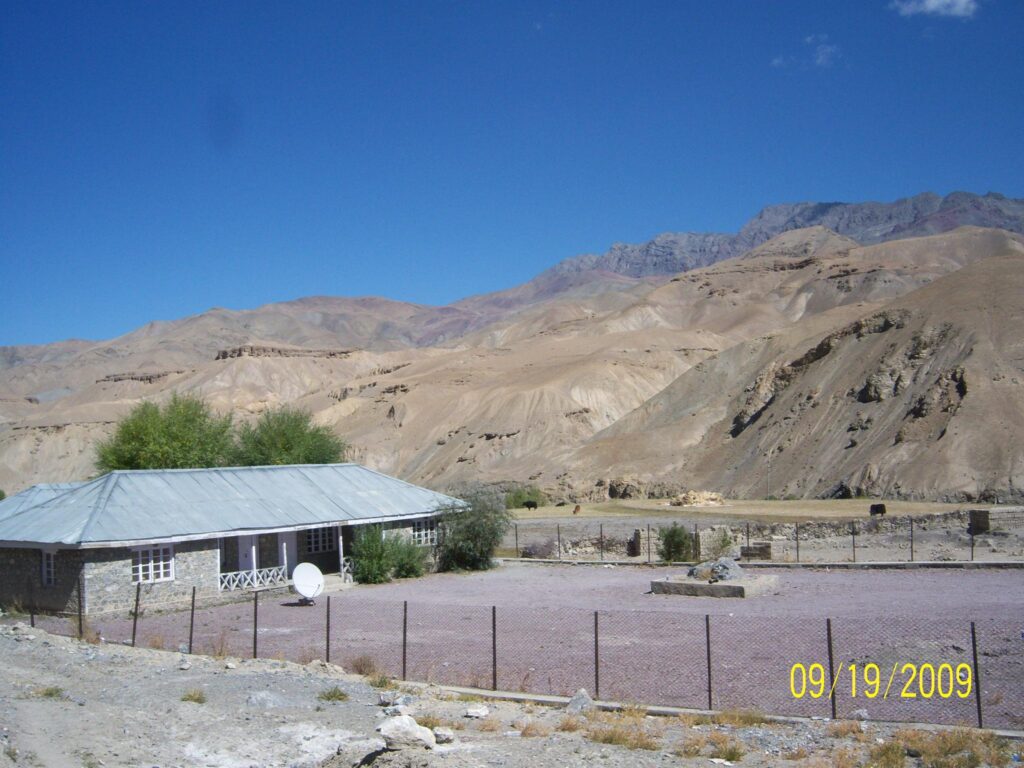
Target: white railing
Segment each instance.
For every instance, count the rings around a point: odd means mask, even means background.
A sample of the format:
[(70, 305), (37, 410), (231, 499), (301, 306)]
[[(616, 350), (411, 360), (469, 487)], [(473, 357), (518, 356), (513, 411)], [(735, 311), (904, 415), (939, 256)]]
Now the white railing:
[(276, 567), (225, 573), (220, 574), (219, 589), (229, 591), (241, 589), (251, 589), (287, 583), (286, 567), (282, 565)]

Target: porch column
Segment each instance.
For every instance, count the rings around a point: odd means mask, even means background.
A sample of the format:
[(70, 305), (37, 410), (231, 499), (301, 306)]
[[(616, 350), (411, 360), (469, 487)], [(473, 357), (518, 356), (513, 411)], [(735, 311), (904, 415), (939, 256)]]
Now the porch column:
[(253, 585), (255, 589), (257, 582), (257, 537), (253, 536), (251, 539), (251, 553), (252, 573)]
[(342, 574), (344, 570), (344, 553), (342, 529), (341, 524), (336, 527), (338, 543), (339, 563), (339, 574)]
[(288, 568), (287, 545), (287, 540), (282, 540), (282, 557), (284, 572), (284, 578), (287, 582), (288, 576)]

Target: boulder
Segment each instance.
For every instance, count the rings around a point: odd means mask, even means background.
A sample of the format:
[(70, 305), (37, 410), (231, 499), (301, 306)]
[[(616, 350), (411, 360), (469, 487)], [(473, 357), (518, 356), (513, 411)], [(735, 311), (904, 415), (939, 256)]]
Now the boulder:
[(397, 750), (409, 748), (416, 748), (433, 749), (436, 745), (436, 738), (431, 730), (418, 724), (412, 716), (405, 715), (388, 718), (376, 729), (384, 739), (387, 750)]
[(454, 742), (455, 738), (454, 732), (451, 728), (439, 726), (433, 729), (433, 731), (437, 744), (446, 744)]
[(474, 704), (467, 708), (464, 714), (466, 718), (481, 719), (486, 718), (490, 712), (488, 706), (481, 704)]
[(567, 704), (566, 711), (572, 714), (579, 714), (591, 711), (595, 709), (596, 705), (593, 699), (591, 698), (586, 689), (580, 688), (572, 697)]
[(689, 577), (701, 580), (708, 580), (725, 581), (743, 578), (744, 574), (742, 569), (733, 558), (724, 557), (717, 560), (711, 560), (703, 562), (690, 568), (687, 573)]

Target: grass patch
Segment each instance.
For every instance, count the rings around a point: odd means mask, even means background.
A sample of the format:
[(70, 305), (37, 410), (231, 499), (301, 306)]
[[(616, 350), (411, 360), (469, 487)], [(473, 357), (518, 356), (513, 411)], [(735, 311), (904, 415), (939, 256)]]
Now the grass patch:
[(551, 735), (551, 729), (538, 721), (531, 718), (524, 723), (520, 729), (520, 737), (543, 737)]
[(317, 694), (317, 699), (324, 702), (343, 702), (349, 700), (349, 695), (337, 685), (322, 691)]
[(204, 704), (207, 700), (205, 693), (200, 689), (191, 689), (182, 694), (180, 701), (185, 702), (189, 702), (199, 704)]
[(711, 748), (709, 757), (723, 759), (732, 762), (737, 762), (741, 760), (746, 753), (746, 751), (740, 742), (728, 734), (721, 732), (714, 732), (709, 735), (708, 739)]
[(369, 678), (367, 682), (372, 687), (380, 689), (385, 689), (391, 687), (392, 683), (391, 678), (384, 674), (378, 674)]
[(785, 760), (792, 761), (803, 760), (808, 757), (808, 752), (802, 746), (791, 751), (782, 754), (782, 758)]
[(829, 736), (833, 738), (839, 738), (858, 737), (863, 735), (863, 728), (861, 722), (854, 720), (846, 720), (842, 721), (835, 721), (829, 725), (827, 731)]
[(464, 730), (464, 723), (439, 716), (432, 713), (427, 713), (420, 715), (416, 715), (415, 718), (418, 724), (432, 730), (438, 727), (446, 727), (455, 730)]
[(584, 727), (585, 723), (583, 719), (577, 716), (571, 715), (564, 715), (559, 721), (556, 726), (556, 730), (562, 732), (575, 732), (580, 730)]
[(496, 717), (490, 716), (479, 721), (478, 730), (486, 732), (496, 732), (502, 729), (501, 722)]
[(895, 741), (889, 741), (871, 748), (869, 755), (871, 764), (876, 768), (904, 768), (906, 751), (903, 745)]
[(33, 695), (39, 698), (56, 699), (64, 698), (65, 694), (63, 688), (56, 686), (47, 686), (38, 688), (33, 691)]
[(858, 768), (860, 763), (857, 751), (851, 748), (843, 748), (832, 751), (832, 764), (833, 768)]
[(598, 743), (616, 745), (631, 749), (640, 749), (654, 751), (660, 749), (660, 739), (646, 730), (627, 723), (617, 724), (597, 724), (588, 728), (585, 735), (589, 739)]
[(983, 764), (997, 768), (1002, 768), (1010, 763), (1010, 751), (1008, 743), (991, 732), (964, 728), (960, 728), (948, 731), (929, 732), (918, 730), (899, 730), (894, 736), (894, 740), (906, 750), (913, 750), (921, 754), (921, 765), (925, 768), (974, 768)]
[(764, 724), (768, 722), (766, 717), (762, 712), (751, 709), (732, 709), (728, 710), (724, 710), (712, 716), (711, 721), (716, 724), (742, 727), (746, 727)]
[(378, 668), (374, 659), (368, 655), (360, 655), (349, 660), (344, 666), (353, 673), (370, 677), (378, 674)]
[(677, 756), (684, 757), (695, 757), (699, 756), (707, 745), (707, 736), (703, 734), (696, 734), (688, 737), (680, 744), (676, 748), (674, 752)]

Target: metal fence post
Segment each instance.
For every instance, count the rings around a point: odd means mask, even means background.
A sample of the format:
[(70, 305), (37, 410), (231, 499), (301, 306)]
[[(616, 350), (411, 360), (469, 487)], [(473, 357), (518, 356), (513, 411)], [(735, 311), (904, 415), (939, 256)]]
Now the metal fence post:
[(850, 525), (851, 536), (852, 546), (852, 562), (856, 563), (856, 526), (855, 522), (851, 522)]
[(36, 608), (34, 587), (31, 578), (26, 578), (27, 591), (29, 598), (30, 625), (33, 629), (35, 626), (35, 618)]
[(492, 641), (492, 690), (497, 691), (498, 689), (497, 649), (496, 606), (492, 606), (491, 619)]
[(910, 519), (910, 561), (914, 563), (914, 521), (912, 516)]
[(136, 647), (136, 642), (137, 624), (138, 620), (141, 589), (141, 581), (136, 586), (136, 591), (133, 615), (132, 628), (131, 647)]
[(746, 534), (746, 546), (749, 547), (750, 545), (750, 524), (748, 521), (745, 526)]
[(970, 534), (970, 560), (972, 561), (974, 560), (975, 546), (975, 536), (972, 528), (969, 532)]
[(254, 589), (253, 596), (253, 650), (252, 655), (254, 659), (258, 658), (258, 599), (259, 591)]
[(649, 565), (652, 561), (651, 538), (651, 528), (650, 524), (647, 524), (647, 561)]
[(331, 598), (329, 594), (326, 598), (326, 626), (325, 649), (325, 662), (330, 663), (331, 631), (331, 611), (330, 602)]
[(520, 557), (519, 543), (518, 530), (518, 523), (514, 524), (515, 542), (515, 556), (516, 558)]
[(556, 524), (557, 548), (558, 555), (558, 559), (561, 560), (562, 556), (561, 543), (560, 528), (560, 524)]
[(800, 539), (799, 535), (800, 531), (799, 521), (795, 525), (795, 533), (796, 555), (796, 562), (800, 563)]
[(77, 620), (78, 638), (82, 639), (84, 635), (84, 619), (83, 615), (84, 611), (83, 588), (83, 577), (79, 573), (76, 586), (77, 594)]
[(701, 559), (701, 551), (699, 535), (698, 530), (698, 524), (694, 523), (694, 532), (693, 536), (694, 546), (694, 552), (695, 560), (700, 561)]
[(193, 586), (191, 594), (190, 620), (189, 627), (188, 653), (192, 655), (193, 649), (194, 626), (196, 593), (196, 587)]
[(604, 547), (603, 526), (602, 522), (599, 527), (599, 540), (600, 558), (603, 562), (604, 558)]
[(600, 670), (599, 647), (599, 624), (598, 611), (594, 610), (594, 679), (595, 683), (594, 690), (594, 699), (600, 699)]
[(978, 662), (977, 639), (975, 622), (970, 622), (973, 663), (973, 670), (974, 678), (978, 728), (983, 728), (983, 720), (981, 690), (981, 679), (980, 670)]
[(834, 667), (833, 640), (831, 618), (826, 618), (827, 639), (830, 691), (831, 717), (834, 721), (837, 717), (836, 696), (835, 691), (836, 687)]
[(710, 615), (706, 614), (705, 619), (706, 660), (707, 680), (707, 697), (708, 711), (713, 709), (712, 665), (710, 624)]
[(408, 601), (403, 601), (402, 639), (402, 680), (407, 679), (407, 645), (408, 623)]

